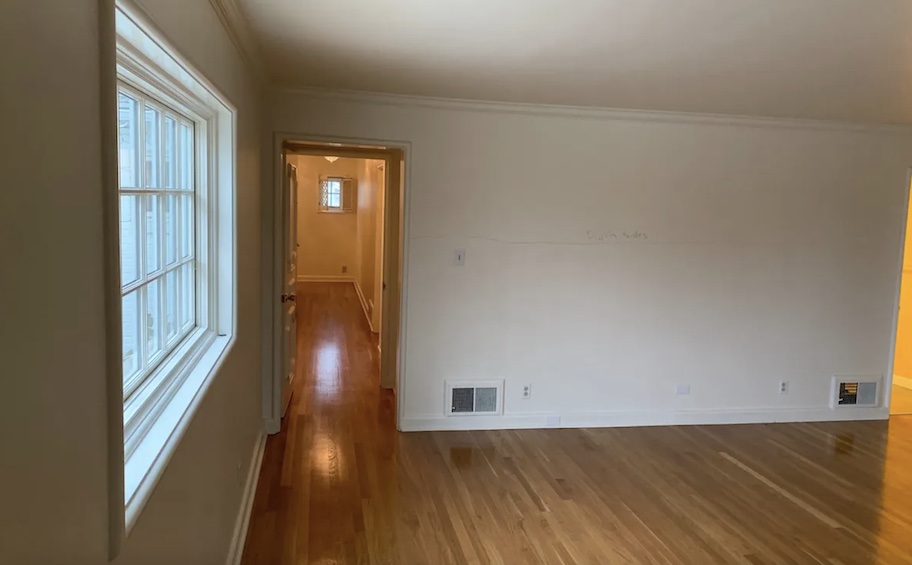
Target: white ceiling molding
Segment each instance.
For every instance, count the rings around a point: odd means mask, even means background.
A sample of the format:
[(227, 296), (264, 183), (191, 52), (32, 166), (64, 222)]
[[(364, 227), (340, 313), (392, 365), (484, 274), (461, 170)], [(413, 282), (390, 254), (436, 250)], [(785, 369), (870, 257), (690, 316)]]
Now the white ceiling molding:
[(282, 88), (311, 87), (456, 99), (709, 114), (912, 125), (912, 64), (912, 1), (906, 0), (644, 0), (480, 0), (446, 3), (446, 9), (426, 0), (384, 1), (379, 19), (376, 0), (232, 0), (240, 6), (261, 48), (274, 85)]
[(260, 47), (252, 32), (245, 16), (235, 0), (209, 0), (212, 6), (222, 23), (232, 41), (235, 45), (245, 63), (249, 66), (253, 73), (264, 85), (271, 82)]
[(727, 125), (764, 128), (810, 130), (870, 132), (893, 132), (904, 135), (912, 134), (912, 125), (797, 118), (762, 117), (652, 110), (637, 110), (551, 104), (540, 104), (471, 100), (410, 95), (381, 93), (312, 87), (274, 88), (271, 92), (276, 96), (298, 96), (315, 100), (331, 100), (402, 107), (501, 113), (596, 120)]

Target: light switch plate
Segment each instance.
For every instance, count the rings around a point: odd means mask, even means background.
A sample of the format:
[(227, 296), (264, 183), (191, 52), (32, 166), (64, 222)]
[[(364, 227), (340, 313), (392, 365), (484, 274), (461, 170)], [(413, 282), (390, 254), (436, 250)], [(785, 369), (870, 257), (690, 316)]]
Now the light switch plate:
[(454, 251), (454, 255), (453, 264), (456, 266), (464, 266), (465, 262), (466, 250), (463, 248), (459, 248)]

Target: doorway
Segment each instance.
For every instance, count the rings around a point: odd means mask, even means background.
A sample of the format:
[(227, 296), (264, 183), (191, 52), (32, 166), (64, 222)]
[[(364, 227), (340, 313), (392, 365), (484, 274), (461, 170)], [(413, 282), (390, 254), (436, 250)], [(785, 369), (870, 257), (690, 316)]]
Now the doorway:
[(296, 323), (288, 314), (294, 313), (295, 291), (310, 283), (335, 284), (353, 288), (366, 325), (376, 337), (374, 344), (379, 354), (379, 375), (377, 386), (394, 392), (398, 428), (401, 343), (399, 338), (403, 318), (405, 217), (406, 213), (405, 180), (407, 145), (355, 143), (320, 140), (277, 134), (274, 141), (277, 158), (275, 197), (270, 210), (264, 210), (264, 231), (267, 227), (274, 233), (268, 255), (274, 257), (271, 279), (264, 292), (272, 334), (270, 357), (264, 364), (264, 408), (267, 432), (277, 433), (295, 388), (295, 377), (301, 373), (293, 363), (309, 363), (308, 359), (295, 359)]
[(894, 353), (892, 366), (893, 370), (889, 409), (891, 416), (898, 415), (912, 415), (912, 231), (909, 224), (912, 214), (907, 209), (906, 226), (903, 247), (901, 276)]

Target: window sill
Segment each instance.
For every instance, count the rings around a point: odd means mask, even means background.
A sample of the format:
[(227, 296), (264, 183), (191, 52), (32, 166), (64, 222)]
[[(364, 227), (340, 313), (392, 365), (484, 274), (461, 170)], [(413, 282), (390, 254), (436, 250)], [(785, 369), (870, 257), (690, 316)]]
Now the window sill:
[(125, 462), (124, 471), (125, 518), (126, 531), (129, 532), (149, 498), (188, 426), (200, 402), (214, 379), (232, 344), (230, 336), (217, 336), (210, 334), (211, 338), (201, 349), (194, 362), (185, 369), (186, 375), (179, 378), (179, 386), (139, 441), (135, 445)]

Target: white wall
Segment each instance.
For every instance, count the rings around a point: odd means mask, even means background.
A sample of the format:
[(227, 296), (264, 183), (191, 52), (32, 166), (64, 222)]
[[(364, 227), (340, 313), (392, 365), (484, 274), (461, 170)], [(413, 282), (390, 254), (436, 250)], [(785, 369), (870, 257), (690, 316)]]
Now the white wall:
[[(912, 136), (907, 132), (781, 121), (696, 118), (666, 115), (534, 109), (526, 107), (303, 92), (275, 94), (270, 101), (272, 129), (331, 137), (409, 142), (406, 338), (404, 364), (404, 428), (544, 426), (548, 415), (561, 417), (562, 426), (886, 417), (885, 410), (833, 413), (827, 406), (832, 374), (884, 374), (888, 367), (907, 167), (912, 163)], [(506, 382), (504, 418), (444, 418), (444, 379), (504, 378)], [(453, 267), (453, 250), (467, 248), (466, 266)], [(532, 400), (519, 400), (523, 384), (532, 384)], [(675, 396), (676, 384), (690, 384), (691, 395)], [(779, 379), (791, 381), (788, 395), (777, 394)]]
[[(108, 563), (107, 476), (100, 115), (99, 110), (99, 1), (13, 0), (0, 8), (0, 48), (7, 54), (1, 66), (8, 85), (0, 96), (2, 114), (0, 190), (0, 357), (4, 362), (0, 389), (0, 502), (0, 562), (20, 565), (58, 563), (77, 565)], [(117, 564), (224, 563), (241, 498), (237, 464), (245, 476), (262, 423), (259, 402), (259, 215), (260, 197), (259, 92), (208, 2), (143, 0), (143, 5), (174, 44), (238, 107), (238, 331), (236, 343), (125, 545)]]
[[(319, 180), (321, 176), (337, 176), (357, 179), (361, 160), (341, 158), (331, 163), (321, 156), (289, 155), (289, 161), (298, 167), (298, 260), (297, 271), (299, 280), (315, 280), (333, 278), (356, 279), (359, 265), (357, 246), (357, 213), (324, 213), (319, 210), (320, 197)], [(343, 273), (343, 267), (347, 267), (347, 272)]]

